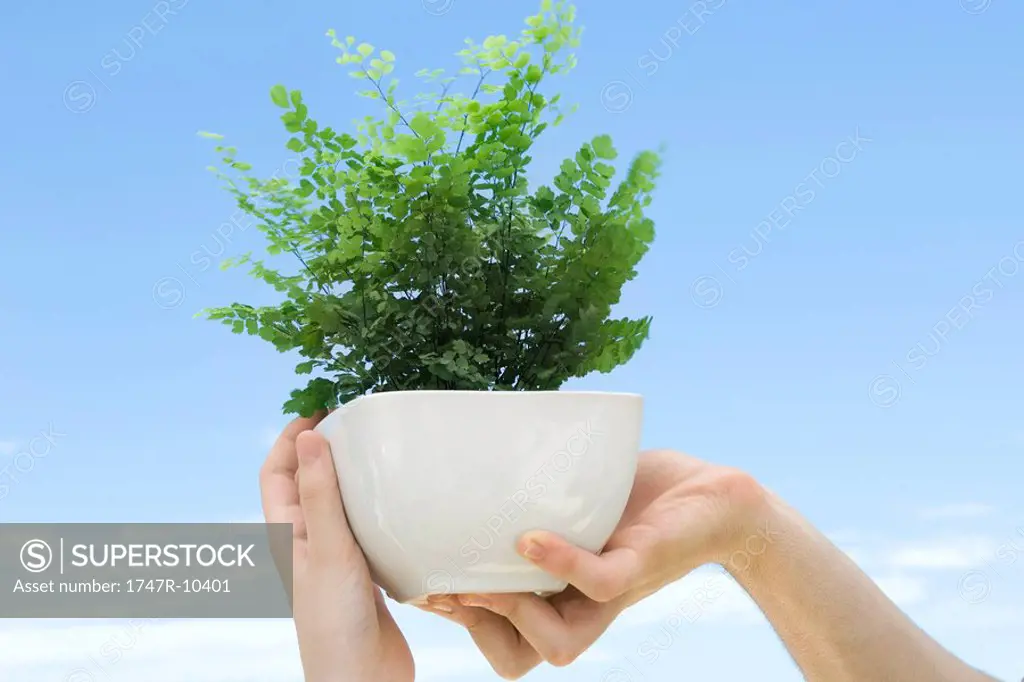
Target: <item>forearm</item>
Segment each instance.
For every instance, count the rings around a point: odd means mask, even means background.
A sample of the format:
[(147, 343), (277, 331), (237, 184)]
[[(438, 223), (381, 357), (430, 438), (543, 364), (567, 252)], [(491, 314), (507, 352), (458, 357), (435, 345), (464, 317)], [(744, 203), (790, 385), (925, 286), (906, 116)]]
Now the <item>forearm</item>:
[(815, 682), (998, 682), (991, 677), (966, 665), (920, 629), (846, 556), (795, 511), (774, 495), (767, 492), (758, 527), (768, 527), (772, 540), (754, 557), (747, 551), (743, 562), (722, 562), (760, 607), (807, 679)]

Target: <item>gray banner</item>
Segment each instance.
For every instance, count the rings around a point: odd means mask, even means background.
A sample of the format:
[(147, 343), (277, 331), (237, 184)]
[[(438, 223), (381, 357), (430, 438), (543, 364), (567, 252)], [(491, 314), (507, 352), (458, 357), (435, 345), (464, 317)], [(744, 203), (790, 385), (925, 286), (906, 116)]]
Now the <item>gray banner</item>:
[[(0, 618), (290, 618), (292, 533), (291, 524), (0, 524)], [(271, 546), (289, 580), (281, 581)]]

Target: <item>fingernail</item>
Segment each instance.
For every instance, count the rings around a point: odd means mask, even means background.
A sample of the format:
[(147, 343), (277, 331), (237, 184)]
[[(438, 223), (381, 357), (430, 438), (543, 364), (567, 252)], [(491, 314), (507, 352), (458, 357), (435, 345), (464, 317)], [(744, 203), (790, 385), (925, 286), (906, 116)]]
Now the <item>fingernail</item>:
[(488, 608), (491, 603), (488, 599), (475, 595), (461, 595), (459, 598), (460, 603), (466, 606), (482, 608)]
[(444, 604), (440, 603), (428, 603), (427, 608), (434, 611), (440, 612), (446, 614), (453, 614), (453, 608)]
[(528, 560), (537, 561), (543, 558), (545, 554), (545, 549), (540, 543), (535, 540), (527, 540), (523, 549), (523, 554)]

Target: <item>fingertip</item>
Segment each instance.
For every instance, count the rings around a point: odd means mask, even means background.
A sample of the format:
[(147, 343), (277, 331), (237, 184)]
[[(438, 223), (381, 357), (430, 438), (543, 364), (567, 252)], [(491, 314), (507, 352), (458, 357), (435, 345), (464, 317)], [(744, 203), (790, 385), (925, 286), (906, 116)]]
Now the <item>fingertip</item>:
[(534, 562), (542, 561), (552, 552), (565, 544), (563, 540), (555, 534), (545, 531), (530, 531), (521, 536), (517, 544), (517, 551), (525, 558)]
[(315, 427), (323, 417), (319, 415), (315, 415), (312, 417), (297, 417), (287, 424), (278, 438), (285, 441), (293, 441), (301, 434)]
[(314, 463), (327, 454), (326, 442), (322, 435), (312, 430), (307, 430), (298, 434), (296, 438), (296, 450), (300, 464), (308, 465)]
[(458, 596), (458, 602), (467, 607), (482, 608), (487, 609), (491, 607), (492, 601), (488, 598), (484, 596), (475, 594), (463, 594)]
[(425, 606), (426, 609), (434, 612), (438, 612), (446, 614), (452, 614), (454, 611), (453, 599), (449, 596), (445, 595), (431, 595), (427, 600)]

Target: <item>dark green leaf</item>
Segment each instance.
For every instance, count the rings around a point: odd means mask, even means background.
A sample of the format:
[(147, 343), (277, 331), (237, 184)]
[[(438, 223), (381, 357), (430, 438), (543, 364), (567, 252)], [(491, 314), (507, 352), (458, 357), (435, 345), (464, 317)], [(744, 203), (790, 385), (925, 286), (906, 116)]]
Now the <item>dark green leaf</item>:
[(489, 71), (474, 102), (445, 89), (452, 83), (441, 71), (423, 71), (433, 91), (406, 105), (393, 82), (379, 80), (393, 70), (394, 55), (350, 38), (336, 39), (345, 63), (381, 103), (382, 115), (363, 118), (347, 134), (320, 124), (311, 116), (300, 91), (274, 86), (270, 98), (279, 108), (291, 157), (266, 179), (251, 177), (252, 167), (231, 147), (218, 147), (220, 171), (246, 221), (266, 238), (267, 262), (241, 258), (280, 303), (261, 307), (238, 304), (207, 310), (207, 317), (264, 340), (283, 353), (296, 354), (296, 375), (320, 374), (288, 397), (284, 412), (308, 416), (368, 392), (395, 390), (555, 390), (571, 377), (610, 371), (633, 357), (649, 333), (650, 319), (612, 319), (625, 283), (636, 276), (638, 264), (654, 237), (654, 225), (646, 213), (660, 168), (658, 153), (640, 152), (612, 191), (616, 152), (610, 136), (602, 135), (580, 146), (545, 186), (537, 180), (531, 152), (541, 136), (567, 112), (557, 93), (543, 92), (547, 76), (571, 69), (578, 30), (568, 4), (550, 2), (515, 41), (499, 35), (466, 45), (463, 72), (478, 80)]

